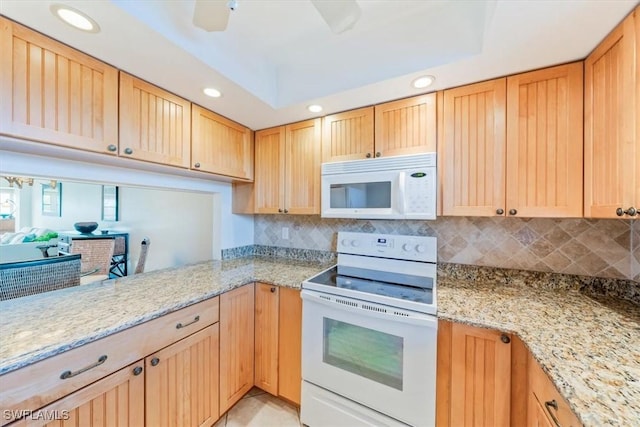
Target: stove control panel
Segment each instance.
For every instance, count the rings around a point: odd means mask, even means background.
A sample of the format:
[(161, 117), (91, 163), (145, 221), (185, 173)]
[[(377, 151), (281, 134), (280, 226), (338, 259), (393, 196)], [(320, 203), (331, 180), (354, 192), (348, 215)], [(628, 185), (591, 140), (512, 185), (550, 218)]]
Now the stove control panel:
[(340, 253), (369, 256), (397, 259), (430, 262), (437, 262), (437, 241), (436, 237), (396, 235), (369, 233), (343, 232), (338, 232), (337, 247), (337, 252)]

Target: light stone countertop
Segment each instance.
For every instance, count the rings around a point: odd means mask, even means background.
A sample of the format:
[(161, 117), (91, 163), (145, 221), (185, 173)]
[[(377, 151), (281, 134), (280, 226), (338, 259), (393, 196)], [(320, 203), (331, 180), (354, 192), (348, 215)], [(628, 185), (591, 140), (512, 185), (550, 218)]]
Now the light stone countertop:
[[(515, 283), (507, 285), (497, 284), (488, 277), (478, 280), (453, 279), (443, 275), (438, 278), (438, 317), (444, 319), (517, 333), (551, 378), (578, 417), (588, 426), (613, 425), (636, 425), (640, 419), (640, 307), (621, 300), (589, 297), (576, 291), (552, 289)], [(249, 257), (234, 260), (206, 262), (179, 268), (165, 270), (0, 302), (0, 375), (117, 332), (219, 294), (250, 282), (257, 281), (298, 288), (301, 282), (327, 268), (328, 264), (261, 257)]]

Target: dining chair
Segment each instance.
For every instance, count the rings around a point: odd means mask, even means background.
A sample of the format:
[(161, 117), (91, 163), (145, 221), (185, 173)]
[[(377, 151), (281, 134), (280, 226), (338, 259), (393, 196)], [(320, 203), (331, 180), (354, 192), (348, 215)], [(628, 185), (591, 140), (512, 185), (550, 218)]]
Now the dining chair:
[(108, 279), (112, 259), (114, 251), (115, 243), (115, 239), (74, 239), (70, 249), (70, 253), (81, 255), (81, 284)]
[(135, 269), (134, 274), (139, 274), (144, 272), (147, 255), (148, 250), (150, 245), (150, 239), (147, 237), (142, 240), (140, 253), (137, 264)]

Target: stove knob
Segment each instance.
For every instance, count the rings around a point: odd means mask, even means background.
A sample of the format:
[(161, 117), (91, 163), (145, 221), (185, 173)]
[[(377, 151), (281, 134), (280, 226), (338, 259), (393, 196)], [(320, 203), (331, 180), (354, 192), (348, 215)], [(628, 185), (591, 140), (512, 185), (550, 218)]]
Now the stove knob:
[(405, 252), (409, 252), (413, 250), (413, 246), (411, 244), (407, 243), (404, 243), (402, 247)]
[(415, 247), (417, 248), (415, 248), (418, 253), (422, 253), (426, 252), (426, 247), (420, 244)]
[(341, 242), (342, 246), (348, 246), (349, 244), (349, 240), (347, 239), (343, 239)]
[(360, 246), (360, 241), (356, 240), (352, 240), (351, 242), (351, 246), (356, 247)]

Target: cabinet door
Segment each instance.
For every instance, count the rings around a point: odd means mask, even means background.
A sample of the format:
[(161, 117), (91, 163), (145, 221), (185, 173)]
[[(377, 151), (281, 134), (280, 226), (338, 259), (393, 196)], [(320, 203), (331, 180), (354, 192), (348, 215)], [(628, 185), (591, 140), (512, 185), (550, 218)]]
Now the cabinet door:
[(190, 102), (128, 74), (120, 71), (120, 139), (119, 154), (123, 156), (163, 164), (188, 168), (190, 163), (191, 113), (191, 106)]
[(279, 296), (280, 288), (274, 285), (270, 285), (256, 282), (255, 289), (255, 359), (254, 385), (274, 395), (278, 395), (278, 334), (279, 312)]
[(505, 215), (505, 150), (506, 78), (494, 80), (444, 91), (442, 141), (439, 147), (439, 164), (442, 169), (442, 215), (483, 216)]
[(265, 214), (282, 212), (284, 208), (285, 160), (285, 128), (283, 126), (263, 130), (255, 132), (255, 172), (253, 196), (255, 197), (254, 207), (255, 213), (261, 213)]
[(545, 413), (545, 411), (541, 404), (537, 399), (534, 393), (530, 392), (528, 394), (527, 419), (527, 426), (532, 427), (555, 427), (549, 419)]
[(278, 333), (279, 337), (278, 350), (279, 365), (278, 376), (278, 392), (280, 396), (300, 406), (301, 390), (301, 347), (302, 325), (302, 300), (300, 296), (300, 290), (288, 288), (280, 288), (279, 309), (279, 318)]
[(20, 420), (11, 425), (20, 426), (43, 426), (54, 427), (73, 426), (94, 427), (127, 426), (136, 427), (145, 425), (145, 408), (144, 404), (145, 386), (145, 378), (142, 360), (124, 368), (41, 409), (33, 412), (30, 418)]
[(585, 138), (584, 209), (584, 217), (617, 218), (616, 212), (618, 208), (640, 207), (640, 124), (638, 102), (640, 87), (640, 81), (638, 59), (638, 25), (638, 7), (636, 10), (611, 32), (585, 60), (585, 97), (584, 134)]
[(322, 120), (323, 133), (322, 134), (322, 162), (331, 162), (362, 159), (369, 158), (374, 156), (374, 142), (373, 138), (374, 122), (374, 107), (367, 107), (326, 116)]
[(507, 185), (506, 208), (508, 214), (526, 217), (582, 217), (583, 171), (583, 134), (582, 129), (583, 107), (583, 62), (569, 64), (511, 76), (507, 78), (507, 116), (506, 181)]
[(286, 140), (285, 165), (286, 174), (285, 183), (286, 192), (285, 201), (285, 213), (296, 214), (320, 214), (320, 206), (321, 126), (321, 119), (315, 119), (285, 126)]
[(254, 285), (250, 284), (222, 294), (220, 298), (220, 415), (229, 409), (247, 392), (251, 389), (254, 383)]
[(193, 169), (244, 179), (253, 179), (253, 144), (251, 130), (234, 122), (192, 103), (192, 116), (191, 165)]
[(501, 332), (454, 323), (451, 329), (451, 339), (450, 426), (470, 425), (477, 426), (508, 426), (510, 422), (511, 353), (511, 345), (501, 341)]
[(375, 157), (413, 154), (436, 151), (436, 140), (437, 136), (436, 123), (436, 93), (429, 94), (395, 101), (375, 106)]
[(145, 394), (146, 412), (146, 426), (210, 426), (219, 418), (218, 401), (219, 368), (218, 363), (219, 339), (219, 324), (216, 323), (177, 342), (145, 358), (146, 376), (146, 390)]
[(116, 153), (118, 142), (118, 81), (116, 69), (91, 57), (4, 18), (0, 17), (0, 94), (0, 134), (104, 153)]

